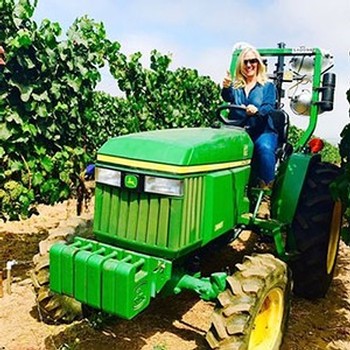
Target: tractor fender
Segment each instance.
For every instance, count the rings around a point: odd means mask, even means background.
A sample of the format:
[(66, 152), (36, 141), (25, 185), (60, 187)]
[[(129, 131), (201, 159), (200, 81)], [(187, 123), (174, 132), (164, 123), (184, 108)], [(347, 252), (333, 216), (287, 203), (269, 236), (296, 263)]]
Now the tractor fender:
[(294, 218), (305, 180), (311, 163), (320, 160), (320, 156), (316, 155), (301, 153), (294, 153), (279, 167), (271, 199), (271, 217), (285, 224), (291, 224)]

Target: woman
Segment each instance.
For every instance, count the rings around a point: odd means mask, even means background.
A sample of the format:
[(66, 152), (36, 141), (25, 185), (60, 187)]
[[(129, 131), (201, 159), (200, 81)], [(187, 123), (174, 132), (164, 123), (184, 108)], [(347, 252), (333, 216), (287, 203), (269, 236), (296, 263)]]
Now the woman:
[(276, 106), (276, 88), (272, 82), (267, 81), (266, 68), (258, 51), (251, 47), (245, 47), (240, 54), (236, 67), (235, 81), (233, 83), (229, 72), (223, 81), (222, 96), (225, 101), (241, 106), (245, 106), (245, 110), (235, 110), (231, 113), (230, 118), (241, 120), (251, 137), (254, 143), (254, 160), (257, 164), (257, 173), (261, 186), (271, 188), (275, 175), (275, 170), (276, 158), (275, 154), (277, 146), (277, 133), (269, 116)]

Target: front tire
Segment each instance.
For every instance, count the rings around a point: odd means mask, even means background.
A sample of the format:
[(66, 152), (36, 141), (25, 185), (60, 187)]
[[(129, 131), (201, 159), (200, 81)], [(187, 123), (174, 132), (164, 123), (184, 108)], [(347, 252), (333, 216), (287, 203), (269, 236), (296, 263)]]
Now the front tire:
[(294, 219), (292, 225), (292, 232), (295, 238), (296, 247), (299, 255), (290, 264), (293, 276), (294, 286), (293, 290), (295, 295), (309, 299), (313, 299), (324, 297), (327, 292), (332, 281), (338, 252), (342, 219), (342, 206), (340, 201), (336, 201), (332, 198), (329, 186), (339, 174), (339, 168), (332, 164), (318, 162), (311, 165), (306, 179), (304, 185)]
[(212, 349), (251, 350), (266, 349), (277, 350), (281, 345), (289, 311), (290, 281), (286, 264), (269, 254), (258, 255), (245, 257), (243, 264), (237, 264), (238, 271), (227, 278), (228, 288), (218, 296), (218, 302), (213, 314), (211, 326), (206, 336), (207, 341)]
[(66, 323), (66, 324), (82, 318), (82, 310), (81, 303), (70, 297), (65, 295), (56, 294), (50, 291), (49, 280), (49, 254), (48, 252), (44, 254), (39, 253), (33, 257), (34, 268), (31, 270), (30, 275), (34, 288), (39, 316), (39, 319), (45, 323), (49, 324)]

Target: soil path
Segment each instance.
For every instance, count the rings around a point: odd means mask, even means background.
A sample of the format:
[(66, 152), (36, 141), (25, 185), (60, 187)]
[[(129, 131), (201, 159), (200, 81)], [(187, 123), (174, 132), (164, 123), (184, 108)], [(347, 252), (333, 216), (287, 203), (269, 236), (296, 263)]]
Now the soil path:
[[(113, 320), (103, 323), (100, 329), (93, 329), (86, 320), (67, 325), (47, 325), (38, 321), (38, 314), (30, 280), (26, 272), (32, 267), (31, 260), (37, 250), (38, 242), (46, 237), (49, 230), (56, 227), (63, 221), (75, 214), (75, 202), (70, 202), (51, 207), (39, 207), (40, 215), (25, 221), (12, 223), (0, 224), (0, 267), (4, 268), (6, 262), (14, 259), (19, 263), (13, 266), (13, 281), (10, 295), (6, 290), (6, 280), (3, 284), (4, 292), (0, 302), (0, 350), (31, 350), (46, 349), (73, 350), (116, 349), (139, 350), (173, 350), (208, 349), (204, 337), (209, 325), (209, 320), (212, 310), (212, 304), (201, 301), (194, 295), (185, 293), (178, 296), (165, 299), (156, 299), (146, 311), (131, 321)], [(311, 302), (293, 297), (289, 324), (282, 350), (312, 350), (331, 349), (350, 350), (350, 247), (341, 244), (334, 281), (326, 298)], [(83, 215), (87, 217), (92, 217), (88, 209)], [(234, 248), (240, 250), (239, 244)], [(242, 247), (246, 242), (242, 241)]]

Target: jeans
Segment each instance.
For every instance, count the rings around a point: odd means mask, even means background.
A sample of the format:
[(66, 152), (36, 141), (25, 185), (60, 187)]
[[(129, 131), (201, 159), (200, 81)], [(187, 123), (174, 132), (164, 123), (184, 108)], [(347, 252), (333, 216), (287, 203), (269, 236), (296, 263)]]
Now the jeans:
[(253, 162), (256, 162), (257, 170), (257, 175), (259, 179), (263, 181), (267, 184), (274, 180), (275, 176), (276, 154), (277, 145), (277, 141), (278, 137), (276, 133), (272, 132), (265, 132), (256, 137), (253, 138), (254, 146), (255, 144), (254, 151)]

